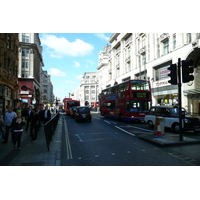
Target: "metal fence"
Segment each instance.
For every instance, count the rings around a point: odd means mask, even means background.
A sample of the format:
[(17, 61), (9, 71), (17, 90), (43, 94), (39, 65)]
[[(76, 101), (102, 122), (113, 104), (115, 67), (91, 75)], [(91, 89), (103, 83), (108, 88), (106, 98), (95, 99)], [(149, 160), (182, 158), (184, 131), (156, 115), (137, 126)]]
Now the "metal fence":
[(49, 151), (49, 147), (51, 140), (52, 142), (52, 137), (54, 134), (54, 132), (56, 128), (59, 118), (59, 114), (60, 116), (59, 111), (54, 117), (45, 124), (44, 123), (44, 127), (46, 142), (48, 151)]

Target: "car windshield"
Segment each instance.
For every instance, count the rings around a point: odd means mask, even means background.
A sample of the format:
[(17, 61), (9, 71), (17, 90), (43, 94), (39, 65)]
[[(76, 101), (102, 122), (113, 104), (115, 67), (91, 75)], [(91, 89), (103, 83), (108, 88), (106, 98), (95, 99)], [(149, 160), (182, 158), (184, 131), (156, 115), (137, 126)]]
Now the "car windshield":
[(79, 112), (81, 113), (85, 113), (90, 111), (88, 107), (82, 107), (84, 108), (79, 108)]
[[(179, 108), (171, 108), (170, 110), (172, 114), (177, 115), (179, 114)], [(185, 109), (181, 108), (183, 109), (181, 110), (185, 112), (185, 115), (187, 113)]]

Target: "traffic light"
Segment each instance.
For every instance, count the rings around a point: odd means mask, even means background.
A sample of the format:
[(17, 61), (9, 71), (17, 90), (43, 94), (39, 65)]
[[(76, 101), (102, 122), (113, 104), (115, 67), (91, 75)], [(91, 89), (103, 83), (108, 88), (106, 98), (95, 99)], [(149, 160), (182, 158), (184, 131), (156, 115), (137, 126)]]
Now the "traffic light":
[(193, 60), (182, 60), (182, 82), (184, 83), (189, 82), (194, 80), (194, 76), (193, 75), (189, 75), (194, 72), (194, 68), (192, 67), (193, 63)]
[(167, 75), (172, 79), (168, 81), (170, 84), (175, 85), (177, 84), (177, 65), (175, 64), (171, 64), (169, 68), (168, 66), (168, 70), (170, 70), (170, 73)]

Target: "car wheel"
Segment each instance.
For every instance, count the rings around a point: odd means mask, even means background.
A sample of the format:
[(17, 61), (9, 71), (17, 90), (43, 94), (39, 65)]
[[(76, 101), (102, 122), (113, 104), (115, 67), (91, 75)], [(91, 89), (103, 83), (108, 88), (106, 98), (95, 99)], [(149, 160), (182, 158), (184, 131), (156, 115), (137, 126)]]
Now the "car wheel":
[(179, 133), (179, 124), (177, 123), (173, 125), (173, 130), (176, 132), (174, 133)]
[(148, 124), (149, 128), (153, 128), (154, 126), (152, 121), (148, 121)]

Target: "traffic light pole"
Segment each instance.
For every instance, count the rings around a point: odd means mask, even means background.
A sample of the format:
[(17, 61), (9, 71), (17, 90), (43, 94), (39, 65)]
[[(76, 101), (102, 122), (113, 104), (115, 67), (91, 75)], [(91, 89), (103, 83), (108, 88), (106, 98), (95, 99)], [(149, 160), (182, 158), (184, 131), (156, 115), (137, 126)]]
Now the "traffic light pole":
[(178, 101), (179, 105), (179, 137), (182, 142), (182, 129), (183, 131), (182, 124), (182, 105), (181, 90), (181, 85), (182, 87), (181, 82), (181, 60), (179, 57), (178, 62), (178, 95), (179, 103)]

